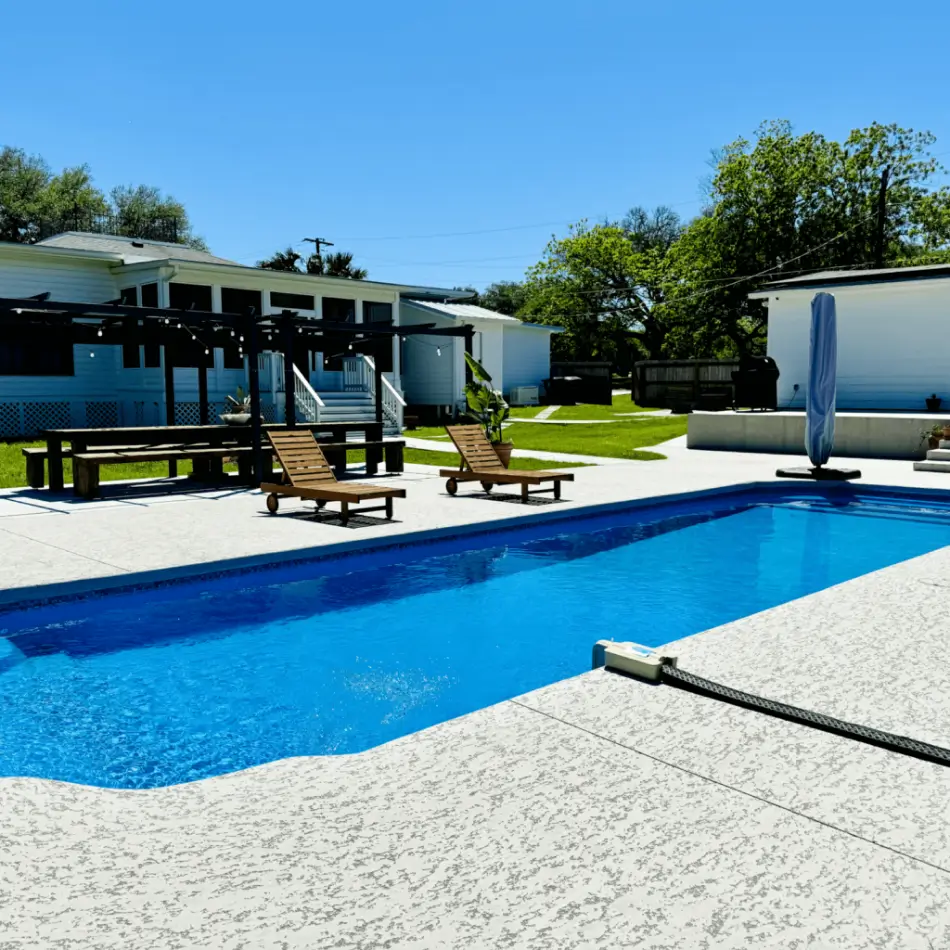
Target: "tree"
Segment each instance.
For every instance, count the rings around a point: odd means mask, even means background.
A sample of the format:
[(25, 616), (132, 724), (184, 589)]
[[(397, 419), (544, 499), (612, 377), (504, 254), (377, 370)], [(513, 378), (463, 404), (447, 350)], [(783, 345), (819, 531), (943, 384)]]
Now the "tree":
[(353, 254), (348, 252), (338, 252), (325, 255), (313, 254), (304, 261), (303, 257), (289, 246), (286, 250), (277, 252), (269, 258), (258, 262), (257, 266), (264, 269), (361, 280), (367, 277), (367, 269), (352, 267)]
[(670, 279), (668, 260), (670, 249), (680, 235), (680, 222), (674, 211), (661, 207), (651, 213), (636, 207), (620, 223), (589, 226), (584, 222), (572, 227), (567, 238), (550, 240), (544, 259), (529, 272), (525, 288), (526, 298), (518, 316), (560, 325), (567, 331), (554, 338), (555, 353), (577, 359), (603, 359), (627, 364), (636, 353), (652, 360), (664, 355), (671, 310), (665, 306), (667, 284)]
[(118, 186), (111, 191), (112, 212), (116, 220), (118, 234), (133, 237), (156, 235), (160, 240), (163, 233), (168, 235), (163, 239), (187, 245), (202, 250), (207, 250), (206, 242), (194, 235), (187, 213), (183, 205), (172, 197), (164, 195), (154, 186), (139, 185), (135, 186)]
[(174, 241), (206, 250), (204, 242), (194, 235), (184, 206), (169, 196), (163, 196), (157, 188), (143, 185), (113, 189), (110, 201), (95, 185), (88, 165), (67, 168), (55, 176), (41, 157), (28, 155), (23, 149), (4, 147), (0, 152), (0, 240), (31, 244), (57, 231), (77, 230)]
[(50, 169), (40, 157), (27, 155), (24, 150), (5, 146), (0, 152), (0, 241), (29, 243), (37, 239), (39, 221), (44, 205), (44, 195), (52, 176)]
[(277, 252), (269, 258), (257, 262), (258, 268), (287, 272), (293, 272), (302, 273), (303, 271), (299, 265), (302, 259), (300, 254), (295, 251), (289, 246), (286, 250)]
[[(709, 189), (709, 206), (688, 226), (671, 251), (670, 262), (676, 277), (668, 289), (670, 306), (678, 311), (681, 338), (691, 338), (694, 351), (706, 353), (725, 346), (741, 354), (759, 349), (764, 343), (767, 315), (759, 303), (748, 300), (748, 294), (763, 283), (805, 271), (950, 260), (950, 188), (930, 189), (927, 184), (943, 169), (929, 152), (935, 140), (931, 134), (878, 123), (852, 132), (842, 144), (812, 132), (796, 136), (788, 122), (771, 122), (759, 127), (754, 144), (742, 138), (725, 147), (718, 156)], [(886, 185), (883, 217), (879, 217), (882, 184)]]
[(306, 265), (307, 273), (311, 274), (353, 279), (358, 280), (366, 279), (368, 273), (366, 269), (352, 266), (353, 254), (349, 252), (336, 252), (325, 255), (314, 254), (308, 257)]
[(478, 295), (478, 305), (496, 312), (512, 316), (516, 316), (525, 305), (528, 297), (528, 292), (524, 283), (512, 281), (500, 281), (490, 285)]

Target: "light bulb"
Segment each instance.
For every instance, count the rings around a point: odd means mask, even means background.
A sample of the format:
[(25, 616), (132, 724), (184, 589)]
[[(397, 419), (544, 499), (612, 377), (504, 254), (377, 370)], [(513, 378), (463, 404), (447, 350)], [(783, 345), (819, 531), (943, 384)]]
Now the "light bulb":
[(100, 328), (97, 332), (97, 336), (101, 338), (103, 336), (103, 332)]
[(94, 358), (95, 357), (95, 353), (91, 351), (90, 350), (89, 356), (90, 358)]
[(351, 343), (348, 347), (348, 348), (351, 352), (353, 350), (353, 346)]
[(164, 321), (164, 322), (167, 326), (170, 322), (169, 318), (165, 318)]
[(206, 348), (205, 349), (205, 355), (209, 355), (210, 353), (210, 349)]
[(441, 356), (442, 354), (441, 348), (439, 347), (437, 347), (437, 356)]

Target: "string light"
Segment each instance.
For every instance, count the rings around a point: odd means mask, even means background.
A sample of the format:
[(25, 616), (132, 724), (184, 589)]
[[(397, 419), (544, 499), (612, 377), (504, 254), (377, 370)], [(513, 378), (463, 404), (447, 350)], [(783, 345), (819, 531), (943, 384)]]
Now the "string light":
[(103, 336), (103, 332), (101, 328), (97, 331), (97, 335), (100, 339)]
[(437, 356), (441, 356), (442, 354), (441, 347), (437, 347)]

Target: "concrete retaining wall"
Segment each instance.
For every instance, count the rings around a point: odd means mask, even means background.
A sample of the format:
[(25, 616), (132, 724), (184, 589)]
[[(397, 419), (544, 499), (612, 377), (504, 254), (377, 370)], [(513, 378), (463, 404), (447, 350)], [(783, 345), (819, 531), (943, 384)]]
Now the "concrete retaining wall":
[[(805, 415), (801, 412), (693, 412), (688, 417), (687, 444), (688, 448), (800, 455), (804, 456)], [(936, 423), (950, 422), (950, 415), (943, 417), (938, 414), (863, 413), (837, 413), (836, 421), (834, 456), (850, 458), (919, 459), (925, 456), (927, 445), (925, 433)]]

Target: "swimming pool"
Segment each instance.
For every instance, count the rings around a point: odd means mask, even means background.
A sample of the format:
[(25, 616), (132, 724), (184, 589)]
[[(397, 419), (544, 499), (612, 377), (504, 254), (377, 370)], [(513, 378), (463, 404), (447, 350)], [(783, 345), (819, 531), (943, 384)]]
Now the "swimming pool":
[(589, 669), (592, 643), (603, 636), (657, 645), (730, 621), (876, 569), (950, 544), (950, 504), (929, 497), (892, 495), (836, 486), (824, 491), (757, 490), (699, 497), (458, 539), (95, 597), (3, 614), (0, 626), (0, 775), (37, 776), (108, 787), (147, 788), (195, 780), (290, 756), (356, 752)]

